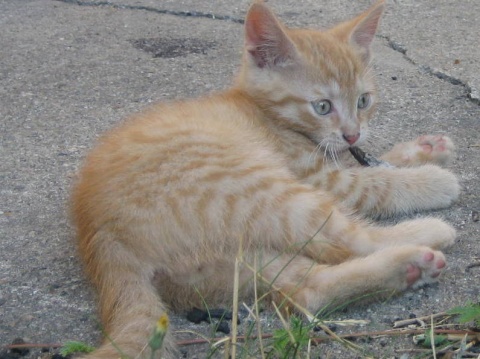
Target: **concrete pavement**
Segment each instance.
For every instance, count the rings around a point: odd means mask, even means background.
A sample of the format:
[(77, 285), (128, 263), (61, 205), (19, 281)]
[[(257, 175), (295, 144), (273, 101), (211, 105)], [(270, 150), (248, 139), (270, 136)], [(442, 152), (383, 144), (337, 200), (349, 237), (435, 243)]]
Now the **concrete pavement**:
[[(37, 343), (79, 340), (97, 344), (101, 334), (96, 323), (94, 293), (84, 278), (75, 253), (74, 234), (68, 220), (67, 200), (70, 186), (83, 157), (99, 135), (133, 112), (155, 101), (183, 97), (192, 97), (227, 87), (239, 64), (243, 33), (241, 22), (249, 4), (246, 0), (205, 1), (147, 0), (78, 1), (70, 0), (1, 0), (0, 8), (0, 346), (18, 337)], [(390, 0), (374, 47), (381, 102), (375, 124), (377, 130), (369, 151), (378, 154), (396, 142), (409, 139), (425, 133), (447, 133), (457, 145), (457, 157), (451, 167), (461, 180), (463, 191), (459, 201), (452, 208), (430, 214), (443, 217), (458, 229), (458, 242), (447, 253), (449, 268), (439, 285), (428, 287), (391, 300), (339, 314), (339, 318), (369, 319), (372, 323), (367, 329), (388, 327), (392, 319), (439, 312), (469, 300), (475, 301), (479, 298), (480, 269), (465, 270), (480, 254), (480, 222), (473, 221), (472, 213), (480, 211), (480, 110), (478, 92), (480, 88), (479, 1), (416, 0)], [(372, 1), (300, 1), (272, 0), (268, 2), (288, 25), (322, 28), (348, 18), (366, 9)], [(409, 344), (386, 338), (385, 347), (370, 344), (377, 356), (394, 355), (394, 350)], [(195, 329), (180, 316), (173, 317), (177, 327)], [(328, 347), (334, 356), (342, 348)]]

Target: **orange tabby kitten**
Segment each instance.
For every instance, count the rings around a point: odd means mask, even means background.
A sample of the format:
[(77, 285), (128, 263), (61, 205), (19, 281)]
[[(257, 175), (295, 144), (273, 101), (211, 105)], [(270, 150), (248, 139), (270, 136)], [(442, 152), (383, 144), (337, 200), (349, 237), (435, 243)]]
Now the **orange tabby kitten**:
[[(180, 310), (202, 305), (203, 300), (210, 306), (226, 304), (232, 298), (234, 263), (241, 244), (244, 262), (253, 263), (256, 256), (260, 277), (267, 283), (263, 289), (272, 291), (274, 301), (284, 296), (313, 313), (328, 303), (383, 289), (395, 292), (434, 281), (446, 265), (444, 255), (438, 250), (454, 243), (455, 230), (439, 219), (430, 218), (410, 220), (390, 227), (379, 226), (355, 217), (351, 213), (381, 216), (449, 206), (459, 195), (457, 178), (448, 171), (428, 162), (442, 163), (453, 154), (453, 145), (446, 136), (426, 136), (397, 146), (383, 158), (400, 167), (340, 168), (334, 164), (349, 146), (364, 143), (377, 98), (370, 65), (370, 49), (384, 5), (382, 0), (360, 16), (324, 32), (289, 28), (282, 24), (262, 2), (254, 2), (246, 16), (244, 58), (239, 76), (230, 90), (196, 100), (160, 104), (136, 116), (105, 136), (87, 158), (73, 195), (73, 213), (78, 232), (80, 253), (90, 278), (98, 290), (102, 325), (109, 336), (124, 353), (132, 358), (150, 355), (146, 345), (158, 318), (169, 310)], [(242, 297), (252, 296), (252, 272), (243, 265), (240, 275)], [(90, 358), (118, 358), (118, 351), (107, 341)], [(171, 356), (173, 341), (168, 337), (163, 356)]]

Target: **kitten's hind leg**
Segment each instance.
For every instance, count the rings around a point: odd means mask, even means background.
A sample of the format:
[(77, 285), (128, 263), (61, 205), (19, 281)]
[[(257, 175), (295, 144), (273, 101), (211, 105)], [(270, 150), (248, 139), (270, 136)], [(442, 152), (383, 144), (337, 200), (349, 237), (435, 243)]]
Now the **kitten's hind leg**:
[(336, 303), (340, 304), (350, 300), (370, 298), (389, 295), (402, 291), (410, 287), (416, 287), (436, 281), (446, 265), (445, 257), (441, 252), (422, 246), (407, 245), (406, 246), (387, 248), (362, 258), (358, 258), (332, 266), (319, 265), (304, 257), (289, 258), (286, 254), (269, 263), (261, 272), (262, 278), (273, 281), (270, 287), (279, 291), (281, 295), (288, 297), (293, 302), (314, 313), (323, 307)]
[(426, 246), (433, 249), (442, 250), (454, 244), (456, 233), (454, 228), (440, 219), (436, 218), (419, 218), (398, 223), (394, 226), (376, 227), (377, 235), (370, 240), (366, 245), (360, 241), (351, 245), (356, 250), (355, 252), (364, 255), (390, 247), (394, 247), (402, 245), (409, 245)]
[(412, 141), (397, 144), (388, 152), (380, 158), (396, 166), (418, 166), (427, 163), (431, 163), (441, 165), (445, 165), (453, 158), (455, 149), (453, 142), (449, 137), (442, 135), (423, 135)]

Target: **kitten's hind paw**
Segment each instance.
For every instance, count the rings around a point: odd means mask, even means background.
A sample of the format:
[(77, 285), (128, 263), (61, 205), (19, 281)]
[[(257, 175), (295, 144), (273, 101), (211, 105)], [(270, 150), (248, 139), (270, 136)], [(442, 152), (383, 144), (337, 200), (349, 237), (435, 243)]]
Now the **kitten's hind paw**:
[(446, 261), (443, 253), (424, 247), (422, 247), (410, 263), (407, 264), (406, 275), (407, 286), (410, 287), (416, 288), (428, 283), (435, 282), (443, 270), (446, 266)]
[(382, 251), (376, 252), (373, 257), (382, 256), (382, 266), (384, 271), (386, 288), (390, 288), (398, 291), (402, 291), (408, 288), (417, 288), (426, 284), (435, 282), (446, 267), (446, 260), (443, 253), (425, 246), (410, 246), (392, 248)]
[(393, 149), (383, 156), (382, 159), (388, 161), (397, 166), (416, 166), (428, 163), (443, 165), (447, 164), (454, 156), (455, 147), (452, 141), (449, 137), (442, 135), (423, 135), (412, 141), (396, 144)]
[[(456, 231), (452, 226), (437, 218), (420, 218), (402, 222), (392, 228), (398, 236), (400, 232), (402, 240), (395, 240), (388, 245), (411, 245), (426, 246), (435, 249), (444, 249), (454, 244), (456, 236)], [(388, 238), (392, 238), (391, 234)]]

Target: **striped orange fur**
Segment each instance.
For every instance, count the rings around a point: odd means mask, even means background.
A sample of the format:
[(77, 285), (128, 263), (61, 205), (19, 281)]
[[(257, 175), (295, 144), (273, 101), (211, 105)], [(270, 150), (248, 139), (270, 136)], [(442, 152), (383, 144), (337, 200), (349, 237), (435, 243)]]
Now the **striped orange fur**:
[[(245, 48), (242, 66), (233, 88), (195, 100), (159, 104), (133, 117), (101, 138), (98, 144), (87, 157), (72, 195), (72, 210), (79, 241), (79, 252), (89, 276), (98, 291), (101, 322), (108, 335), (125, 354), (133, 358), (151, 356), (146, 345), (158, 318), (170, 310), (183, 310), (206, 303), (211, 306), (228, 305), (232, 298), (234, 262), (241, 245), (245, 263), (258, 262), (259, 275), (264, 281), (263, 290), (272, 292), (273, 300), (288, 295), (300, 306), (313, 312), (335, 300), (343, 300), (380, 289), (396, 291), (434, 281), (445, 266), (445, 257), (439, 250), (454, 242), (455, 230), (439, 219), (429, 218), (410, 220), (387, 228), (361, 219), (361, 215), (382, 216), (448, 206), (459, 194), (459, 185), (454, 175), (430, 162), (444, 162), (454, 148), (449, 138), (429, 136), (396, 147), (384, 157), (402, 168), (340, 168), (335, 165), (350, 145), (362, 143), (368, 134), (368, 122), (375, 112), (376, 92), (370, 65), (370, 49), (384, 5), (382, 0), (362, 14), (327, 31), (286, 28), (266, 5), (257, 0), (251, 7), (245, 20)], [(240, 274), (242, 298), (252, 297), (252, 272), (244, 265)], [(89, 358), (116, 358), (120, 355), (107, 339)], [(169, 334), (162, 356), (175, 358), (173, 341)]]

